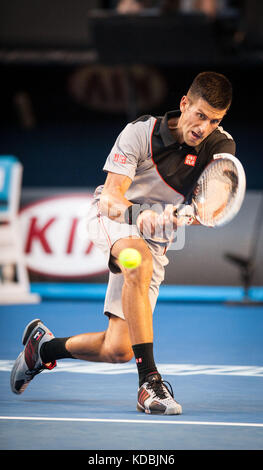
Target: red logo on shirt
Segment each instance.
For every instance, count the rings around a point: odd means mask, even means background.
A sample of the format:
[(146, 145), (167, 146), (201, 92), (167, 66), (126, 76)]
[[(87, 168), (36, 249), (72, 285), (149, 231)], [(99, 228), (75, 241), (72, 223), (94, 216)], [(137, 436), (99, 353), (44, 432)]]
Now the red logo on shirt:
[(115, 154), (114, 157), (114, 161), (117, 162), (124, 164), (126, 163), (127, 157), (123, 155), (119, 154)]
[(184, 163), (187, 165), (191, 166), (195, 166), (196, 161), (197, 157), (197, 156), (189, 154), (188, 154), (185, 159)]

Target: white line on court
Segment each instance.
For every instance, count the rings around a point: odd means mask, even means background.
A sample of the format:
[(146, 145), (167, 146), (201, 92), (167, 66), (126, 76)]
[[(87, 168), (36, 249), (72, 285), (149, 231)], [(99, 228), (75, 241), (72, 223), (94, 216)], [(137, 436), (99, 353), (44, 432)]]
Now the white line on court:
[[(161, 374), (170, 375), (217, 375), (236, 376), (259, 377), (263, 378), (263, 366), (218, 365), (207, 365), (185, 364), (157, 364)], [(53, 373), (61, 372), (85, 374), (92, 374), (113, 375), (120, 374), (137, 373), (137, 368), (135, 364), (117, 364), (95, 363), (88, 363), (84, 361), (77, 360), (73, 360), (69, 362), (60, 362), (57, 368), (53, 369)], [(12, 368), (15, 360), (8, 360), (0, 359), (0, 372), (9, 372)]]
[(71, 418), (49, 417), (34, 417), (12, 416), (0, 416), (0, 420), (14, 420), (37, 421), (46, 421), (69, 422), (87, 422), (110, 423), (119, 423), (142, 424), (170, 424), (193, 425), (222, 426), (228, 426), (251, 427), (263, 427), (263, 423), (249, 423), (227, 422), (219, 422), (197, 421), (190, 421), (164, 420), (142, 419), (119, 419), (85, 418)]

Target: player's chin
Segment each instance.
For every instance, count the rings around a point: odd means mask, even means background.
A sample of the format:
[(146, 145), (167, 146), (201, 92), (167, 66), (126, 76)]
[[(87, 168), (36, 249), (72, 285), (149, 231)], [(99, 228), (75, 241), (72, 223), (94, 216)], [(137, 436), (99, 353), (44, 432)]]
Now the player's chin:
[(200, 142), (200, 141), (197, 142), (196, 140), (188, 139), (189, 140), (185, 140), (185, 142), (188, 146), (193, 147), (197, 146)]
[(200, 144), (204, 139), (203, 137), (198, 137), (197, 134), (190, 133), (189, 137), (186, 140), (185, 138), (185, 143), (190, 146), (196, 146)]

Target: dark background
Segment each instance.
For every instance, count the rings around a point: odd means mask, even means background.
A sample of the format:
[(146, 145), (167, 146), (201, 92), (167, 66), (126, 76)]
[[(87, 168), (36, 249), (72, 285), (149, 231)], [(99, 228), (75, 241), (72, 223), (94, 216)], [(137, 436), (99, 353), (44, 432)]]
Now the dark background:
[[(179, 10), (163, 11), (164, 1), (153, 0), (137, 15), (120, 15), (116, 9), (118, 1), (80, 0), (1, 0), (0, 5), (0, 155), (14, 154), (24, 166), (22, 196), (22, 204), (53, 194), (75, 190), (93, 191), (96, 186), (104, 182), (105, 176), (101, 168), (117, 136), (126, 123), (143, 114), (162, 115), (167, 111), (178, 107), (180, 99), (187, 91), (195, 75), (203, 70), (212, 70), (226, 74), (233, 84), (233, 103), (222, 125), (235, 139), (237, 146), (237, 156), (244, 165), (247, 178), (247, 196), (241, 211), (231, 224), (216, 231), (197, 227), (188, 228), (185, 250), (168, 252), (170, 263), (166, 271), (166, 283), (177, 284), (237, 285), (243, 282), (240, 269), (224, 257), (229, 252), (250, 260), (257, 232), (261, 233), (255, 254), (256, 258), (252, 279), (253, 285), (262, 285), (263, 273), (262, 230), (259, 232), (263, 214), (259, 213), (263, 192), (262, 118), (263, 102), (263, 2), (254, 0), (217, 0), (221, 6), (215, 16), (211, 17), (200, 11), (183, 12)], [(88, 279), (95, 282), (106, 281), (106, 276)]]
[(38, 0), (16, 1), (2, 0), (0, 10), (0, 55), (1, 73), (0, 154), (15, 154), (24, 165), (23, 187), (77, 187), (92, 188), (103, 182), (105, 177), (101, 169), (108, 153), (118, 134), (127, 121), (145, 113), (162, 115), (168, 110), (177, 108), (182, 95), (186, 93), (194, 76), (202, 70), (214, 70), (226, 74), (233, 84), (234, 94), (232, 106), (222, 125), (235, 138), (237, 145), (237, 155), (244, 165), (247, 175), (248, 189), (263, 189), (262, 128), (262, 114), (263, 54), (261, 28), (257, 26), (262, 2), (227, 2), (228, 7), (220, 11), (217, 17), (211, 20), (202, 15), (163, 14), (160, 9), (145, 9), (143, 15), (118, 15), (114, 9), (117, 2), (56, 0), (43, 2)]

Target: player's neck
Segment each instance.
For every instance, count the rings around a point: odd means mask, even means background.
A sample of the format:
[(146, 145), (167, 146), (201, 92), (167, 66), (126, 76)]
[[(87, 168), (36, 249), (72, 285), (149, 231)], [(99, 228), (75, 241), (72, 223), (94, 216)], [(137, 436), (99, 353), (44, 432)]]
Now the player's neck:
[(178, 126), (179, 118), (171, 118), (168, 122), (168, 126), (173, 136), (178, 143), (182, 144), (184, 143), (183, 134), (179, 127)]

